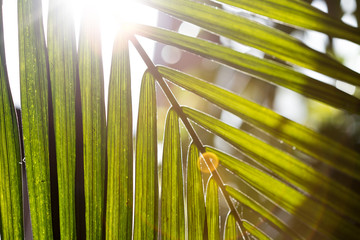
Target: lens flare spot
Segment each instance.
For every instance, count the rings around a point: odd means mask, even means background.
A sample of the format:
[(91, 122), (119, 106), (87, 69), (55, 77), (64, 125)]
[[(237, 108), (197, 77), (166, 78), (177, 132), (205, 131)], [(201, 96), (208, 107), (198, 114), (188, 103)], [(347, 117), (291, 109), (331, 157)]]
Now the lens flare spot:
[(218, 157), (213, 153), (209, 152), (206, 152), (199, 156), (197, 163), (198, 167), (202, 172), (206, 173), (210, 173), (214, 171), (218, 167), (219, 163)]

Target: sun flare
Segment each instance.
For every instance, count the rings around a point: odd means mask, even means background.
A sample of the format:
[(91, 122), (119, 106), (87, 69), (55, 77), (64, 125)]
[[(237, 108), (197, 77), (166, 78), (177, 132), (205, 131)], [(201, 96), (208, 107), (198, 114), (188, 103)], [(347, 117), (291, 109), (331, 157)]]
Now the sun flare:
[(206, 152), (202, 154), (201, 155), (198, 159), (197, 163), (198, 165), (198, 169), (205, 173), (210, 173), (214, 171), (218, 167), (219, 163), (218, 157), (213, 153), (209, 152)]
[[(139, 3), (134, 0), (64, 0), (70, 9), (75, 26), (75, 34), (78, 43), (79, 41), (79, 34), (81, 26), (81, 23), (84, 19), (84, 15), (90, 15), (92, 19), (98, 26), (100, 30), (101, 38), (104, 76), (105, 86), (107, 86), (109, 81), (113, 44), (118, 33), (126, 23), (136, 23), (156, 26), (158, 11), (154, 9)], [(141, 71), (145, 71), (146, 67), (141, 58), (137, 54), (133, 54), (131, 58), (132, 64), (137, 66), (138, 70), (132, 69), (132, 82), (134, 89), (139, 89), (142, 76)], [(148, 50), (148, 54), (152, 55), (154, 43), (146, 39), (141, 39), (144, 47)], [(134, 100), (134, 106), (137, 106), (139, 92), (135, 91), (133, 94)], [(105, 96), (107, 96), (108, 89), (105, 87)], [(130, 53), (132, 50), (130, 46)]]
[(79, 18), (85, 11), (89, 12), (101, 20), (102, 25), (105, 24), (112, 28), (112, 30), (119, 28), (119, 24), (126, 22), (146, 23), (150, 19), (154, 17), (152, 9), (144, 6), (135, 1), (117, 0), (105, 0), (101, 1), (95, 0), (77, 0), (70, 3), (73, 10), (73, 14), (75, 18)]

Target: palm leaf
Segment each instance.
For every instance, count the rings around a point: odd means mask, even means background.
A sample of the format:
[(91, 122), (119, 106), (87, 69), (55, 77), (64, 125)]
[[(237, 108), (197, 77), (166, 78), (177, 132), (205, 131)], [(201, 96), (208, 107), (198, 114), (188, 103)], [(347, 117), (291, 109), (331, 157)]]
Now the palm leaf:
[(227, 216), (225, 223), (225, 229), (224, 236), (224, 240), (235, 240), (239, 234), (237, 228), (235, 219), (231, 213), (230, 212)]
[(210, 178), (207, 185), (206, 200), (206, 213), (207, 221), (208, 235), (208, 239), (213, 240), (219, 240), (220, 238), (219, 225), (220, 227), (219, 220), (219, 201), (218, 190), (218, 186), (216, 182), (213, 178)]
[(136, 139), (137, 143), (136, 148), (136, 167), (135, 202), (134, 229), (134, 239), (157, 239), (158, 231), (158, 199), (159, 195), (157, 153), (157, 140), (156, 103), (155, 80), (153, 76), (149, 72), (145, 72), (143, 77), (140, 96), (139, 111), (137, 129), (137, 135)]
[(53, 107), (55, 136), (59, 197), (59, 211), (60, 233), (61, 237), (65, 239), (75, 239), (76, 234), (75, 215), (75, 172), (76, 150), (75, 108), (75, 84), (77, 76), (77, 59), (75, 33), (72, 18), (69, 18), (69, 9), (60, 1), (52, 0), (49, 7), (48, 30), (47, 42), (49, 59), (49, 68), (51, 84), (51, 90)]
[[(291, 68), (273, 61), (259, 58), (246, 54), (241, 53), (226, 47), (203, 40), (190, 37), (166, 30), (143, 25), (134, 25), (135, 32), (143, 36), (193, 52), (202, 56), (219, 62), (242, 71), (250, 75), (290, 89), (307, 97), (312, 98), (338, 108), (342, 108), (352, 112), (358, 112), (360, 108), (360, 100), (337, 89), (333, 86), (321, 82), (295, 71)], [(162, 71), (166, 74), (166, 70), (163, 69)]]
[(199, 152), (195, 145), (191, 144), (189, 148), (188, 156), (187, 169), (187, 202), (188, 224), (188, 239), (192, 240), (195, 239), (203, 239), (204, 234), (205, 220), (205, 205), (201, 172), (198, 166), (199, 158)]
[(21, 92), (22, 122), (24, 141), (29, 198), (33, 237), (35, 239), (53, 239), (52, 226), (52, 218), (50, 197), (50, 181), (48, 127), (49, 122), (48, 113), (48, 75), (46, 53), (46, 47), (43, 26), (41, 1), (37, 0), (30, 0), (30, 1), (18, 0), (18, 7), (19, 55), (20, 65), (20, 82)]
[[(249, 11), (272, 18), (291, 25), (322, 32), (335, 37), (347, 39), (356, 43), (360, 44), (360, 33), (359, 29), (350, 26), (333, 18), (304, 1), (296, 0), (270, 0), (262, 1), (258, 0), (256, 1), (236, 0), (238, 1), (230, 0), (218, 0), (221, 2)], [(287, 15), (283, 13), (287, 11)], [(330, 29), (329, 26), (333, 26)]]
[(243, 224), (245, 229), (253, 236), (260, 240), (267, 240), (272, 239), (268, 236), (263, 232), (257, 228), (257, 227), (246, 221), (244, 221)]
[[(48, 128), (54, 116), (55, 125), (58, 180), (50, 183), (59, 185), (61, 238), (75, 238), (75, 228), (78, 236), (90, 239), (155, 239), (159, 237), (163, 239), (219, 239), (222, 231), (225, 239), (269, 239), (274, 236), (271, 231), (253, 224), (252, 219), (236, 210), (244, 208), (265, 219), (283, 236), (295, 239), (306, 239), (308, 234), (301, 232), (303, 227), (322, 237), (332, 239), (355, 239), (360, 235), (359, 192), (322, 170), (323, 166), (350, 180), (358, 181), (360, 166), (358, 153), (305, 127), (229, 91), (181, 72), (164, 67), (156, 67), (134, 35), (137, 34), (217, 62), (222, 65), (241, 71), (248, 75), (288, 89), (349, 113), (359, 114), (360, 101), (357, 95), (346, 94), (335, 87), (303, 74), (299, 66), (354, 85), (360, 85), (360, 74), (346, 67), (328, 55), (316, 51), (290, 35), (273, 27), (250, 20), (246, 14), (237, 15), (212, 6), (223, 3), (232, 5), (236, 11), (246, 10), (300, 28), (312, 29), (329, 35), (360, 43), (359, 29), (348, 26), (300, 0), (259, 0), (247, 1), (221, 0), (217, 2), (188, 0), (139, 0), (144, 4), (168, 14), (172, 17), (192, 23), (216, 35), (260, 50), (273, 60), (261, 59), (218, 44), (155, 27), (129, 24), (126, 31), (120, 33), (114, 45), (110, 80), (107, 119), (105, 113), (104, 85), (100, 38), (95, 11), (86, 10), (81, 26), (78, 60), (76, 56), (73, 25), (61, 1), (51, 0), (48, 25), (48, 49), (45, 43), (42, 22), (41, 0), (18, 0), (18, 12), (21, 90), (25, 150), (33, 239), (53, 239), (52, 223), (56, 223), (57, 216), (52, 215), (50, 201), (49, 152)], [(1, 38), (0, 91), (0, 233), (3, 238), (21, 238), (21, 199), (18, 130), (7, 77), (3, 41)], [(218, 106), (221, 111), (229, 111), (259, 130), (300, 150), (285, 152), (239, 129), (232, 127), (209, 115), (180, 105), (164, 78)], [(149, 68), (143, 75), (136, 138), (133, 139), (129, 48), (128, 39), (132, 42)], [(79, 231), (82, 226), (75, 226), (74, 205), (75, 168), (75, 149), (83, 142), (84, 159), (77, 153), (76, 171), (84, 161), (85, 222), (86, 232)], [(166, 118), (160, 181), (158, 177), (157, 141), (157, 105), (163, 103), (156, 100), (155, 81), (159, 84), (171, 106)], [(215, 148), (203, 146), (202, 141), (213, 140), (204, 138), (191, 123), (196, 124), (226, 141), (248, 157), (249, 164)], [(181, 139), (179, 118), (188, 132), (192, 142), (188, 148), (187, 164), (183, 163), (182, 151), (187, 140)], [(82, 129), (76, 129), (79, 134), (75, 137), (75, 118), (79, 113), (75, 111), (75, 90), (80, 91)], [(291, 217), (290, 222), (271, 210), (268, 205), (279, 208), (280, 212)], [(225, 202), (228, 206), (225, 227), (220, 219)], [(211, 173), (203, 174), (200, 160), (204, 159)], [(203, 182), (208, 176), (209, 180), (204, 206)], [(133, 141), (136, 141), (136, 165), (133, 169)], [(75, 89), (75, 79), (78, 75), (81, 88)], [(221, 161), (219, 170), (213, 163), (216, 157)], [(300, 228), (291, 226), (291, 219), (301, 224)], [(309, 157), (321, 166), (308, 165)], [(108, 178), (105, 180), (105, 167), (108, 159)], [(54, 115), (48, 106), (53, 101)], [(215, 154), (212, 161), (206, 158), (210, 154)], [(133, 187), (135, 203), (133, 212)], [(136, 181), (133, 186), (133, 170)]]
[(343, 146), (338, 143), (315, 132), (274, 112), (269, 109), (247, 100), (235, 94), (216, 86), (178, 71), (163, 67), (157, 67), (163, 77), (180, 86), (202, 97), (224, 109), (240, 117), (246, 121), (282, 140), (302, 151), (325, 163), (329, 164), (335, 168), (355, 178), (360, 180), (360, 176), (358, 173), (360, 170), (360, 155), (356, 152)]
[(308, 47), (298, 40), (281, 31), (255, 22), (243, 17), (228, 13), (217, 8), (212, 7), (208, 5), (189, 0), (140, 0), (144, 3), (182, 20), (190, 22), (210, 31), (238, 42), (258, 49), (282, 60), (316, 71), (352, 84), (360, 85), (359, 74), (347, 68), (331, 58)]
[(308, 193), (337, 210), (346, 214), (346, 215), (359, 222), (359, 216), (353, 210), (359, 208), (358, 202), (360, 197), (358, 194), (345, 186), (317, 171), (294, 157), (283, 152), (242, 131), (228, 125), (216, 119), (192, 109), (188, 108), (183, 108), (184, 113), (191, 119), (200, 125), (220, 136), (243, 152), (257, 161), (285, 180)]
[(0, 201), (0, 233), (3, 239), (23, 239), (23, 226), (22, 207), (18, 207), (22, 205), (21, 164), (20, 147), (19, 140), (19, 134), (15, 110), (11, 94), (6, 66), (3, 29), (3, 24), (2, 11), (0, 11), (0, 120)]
[(172, 109), (170, 109), (167, 115), (165, 130), (162, 166), (161, 208), (161, 222), (160, 231), (162, 239), (185, 239), (185, 228), (183, 192), (183, 178), (181, 156), (180, 136), (179, 127), (179, 120), (176, 112)]
[[(273, 213), (256, 201), (244, 193), (240, 191), (236, 191), (236, 194), (233, 194), (233, 196), (237, 196), (235, 198), (244, 205), (250, 208), (259, 213), (263, 218), (267, 219), (279, 229), (283, 232), (287, 233), (293, 239), (302, 239), (301, 234), (301, 233), (296, 232), (296, 229), (292, 230), (290, 226), (285, 222)], [(229, 166), (228, 165), (225, 158), (222, 162), (225, 166)], [(229, 192), (234, 193), (235, 191), (230, 187), (228, 187)], [(236, 166), (243, 164), (241, 163)]]
[[(264, 197), (269, 199), (282, 208), (314, 229), (317, 230), (331, 238), (334, 234), (340, 238), (347, 236), (350, 239), (357, 235), (360, 230), (358, 227), (345, 220), (338, 214), (327, 208), (322, 204), (310, 197), (308, 197), (291, 187), (277, 179), (241, 161), (213, 148), (207, 148), (207, 151), (215, 153), (218, 157), (221, 164), (238, 175), (261, 193)], [(225, 189), (236, 199), (241, 200), (238, 191), (228, 186)], [(334, 229), (337, 231), (333, 233)]]
[(106, 239), (127, 239), (131, 238), (132, 230), (132, 204), (133, 192), (132, 188), (133, 184), (132, 175), (133, 162), (132, 131), (132, 122), (130, 64), (127, 39), (121, 34), (119, 34), (114, 44), (111, 72), (109, 87), (108, 118), (107, 146), (108, 166), (108, 176), (107, 183), (108, 189), (107, 194), (106, 217)]
[(104, 192), (105, 170), (106, 148), (105, 127), (104, 85), (101, 52), (101, 46), (99, 36), (99, 29), (92, 13), (87, 12), (83, 19), (81, 27), (79, 46), (79, 73), (81, 96), (83, 126), (84, 158), (84, 177), (85, 209), (86, 233), (87, 239), (101, 239), (102, 235), (102, 219), (104, 216)]

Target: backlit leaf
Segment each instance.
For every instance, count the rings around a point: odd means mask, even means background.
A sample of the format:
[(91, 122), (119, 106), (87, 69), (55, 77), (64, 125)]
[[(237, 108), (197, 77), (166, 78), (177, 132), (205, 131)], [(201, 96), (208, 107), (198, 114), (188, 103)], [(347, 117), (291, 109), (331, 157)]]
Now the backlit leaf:
[(314, 7), (305, 1), (297, 0), (268, 0), (264, 1), (260, 0), (254, 0), (250, 1), (244, 0), (218, 0), (218, 1), (250, 11), (262, 15), (299, 27), (322, 32), (335, 37), (344, 38), (357, 43), (360, 44), (360, 31), (359, 29), (346, 24), (334, 18)]
[(111, 71), (109, 87), (108, 114), (107, 150), (108, 164), (107, 194), (106, 215), (106, 239), (130, 239), (132, 234), (132, 229), (133, 177), (132, 116), (131, 91), (130, 62), (129, 57), (128, 42), (124, 34), (120, 32), (117, 37), (114, 44)]
[(220, 225), (219, 218), (219, 201), (218, 190), (218, 186), (216, 182), (213, 178), (210, 178), (207, 185), (206, 198), (206, 216), (207, 220), (208, 238), (210, 240), (219, 240), (220, 238), (220, 234), (219, 229)]
[(136, 150), (136, 170), (135, 177), (136, 181), (135, 188), (135, 203), (134, 226), (134, 239), (153, 239), (157, 239), (158, 231), (158, 199), (159, 195), (157, 153), (157, 126), (155, 80), (153, 76), (149, 72), (145, 72), (142, 82), (140, 93), (139, 111), (137, 127)]
[(48, 240), (53, 238), (50, 187), (49, 149), (48, 132), (49, 117), (48, 114), (48, 78), (45, 37), (43, 27), (41, 0), (18, 0), (18, 24), (19, 46), (20, 77), (22, 120), (27, 179), (33, 238), (39, 240), (44, 239)]
[(59, 198), (59, 211), (60, 233), (62, 239), (76, 239), (75, 203), (75, 172), (76, 150), (75, 108), (75, 85), (77, 74), (77, 59), (75, 33), (73, 22), (69, 10), (63, 1), (55, 0), (49, 1), (49, 12), (48, 23), (47, 40), (52, 97), (54, 120), (54, 124), (56, 152), (58, 180)]
[(263, 165), (285, 180), (317, 198), (340, 212), (359, 222), (360, 216), (356, 213), (360, 207), (358, 203), (360, 199), (359, 195), (343, 185), (319, 172), (302, 162), (298, 159), (269, 145), (254, 137), (240, 130), (230, 126), (210, 116), (189, 108), (184, 107), (183, 111), (189, 118), (227, 141), (244, 153)]
[(178, 117), (176, 113), (173, 109), (170, 109), (167, 115), (165, 130), (162, 166), (161, 208), (161, 227), (160, 231), (162, 239), (185, 239), (185, 228), (183, 190), (183, 177), (181, 153), (179, 123)]
[(360, 154), (344, 146), (309, 129), (302, 125), (288, 119), (276, 113), (269, 109), (247, 100), (231, 92), (186, 74), (164, 67), (158, 67), (159, 72), (166, 78), (172, 82), (204, 98), (226, 110), (238, 116), (244, 120), (282, 140), (302, 151), (325, 163), (329, 164), (338, 170), (355, 178), (360, 180), (360, 160)]
[[(206, 150), (215, 153), (218, 157), (221, 164), (239, 176), (277, 205), (287, 211), (313, 228), (330, 237), (331, 239), (332, 233), (339, 238), (351, 238), (360, 233), (360, 228), (346, 220), (326, 207), (322, 204), (310, 197), (308, 197), (282, 182), (242, 161), (234, 158), (213, 148), (206, 147)], [(232, 196), (240, 202), (242, 198), (238, 196), (238, 191), (226, 185), (226, 191)]]
[(236, 221), (234, 217), (231, 213), (229, 213), (226, 219), (225, 224), (224, 240), (234, 240), (238, 239), (239, 233), (236, 225)]
[(352, 112), (358, 112), (360, 109), (360, 100), (348, 94), (341, 91), (333, 86), (324, 83), (316, 80), (310, 77), (300, 73), (289, 67), (270, 60), (258, 58), (248, 54), (241, 53), (226, 47), (200, 39), (186, 36), (181, 34), (158, 28), (142, 25), (134, 25), (135, 32), (146, 37), (190, 51), (200, 55), (206, 58), (211, 59), (235, 68), (257, 78), (282, 86), (308, 97), (325, 103), (335, 107), (345, 109)]
[(10, 90), (9, 81), (6, 67), (4, 41), (3, 26), (2, 9), (0, 9), (0, 234), (3, 239), (23, 239), (22, 195), (21, 162), (18, 125), (13, 102)]
[(329, 76), (349, 83), (359, 85), (360, 83), (360, 74), (353, 71), (347, 68), (338, 62), (324, 54), (316, 51), (308, 47), (300, 41), (289, 35), (281, 31), (250, 20), (241, 16), (232, 14), (205, 4), (189, 0), (142, 0), (140, 1), (148, 5), (182, 20), (190, 22), (210, 31), (238, 42), (258, 49), (268, 54), (276, 57), (280, 59), (308, 69), (316, 71)]
[(102, 239), (102, 220), (104, 217), (104, 191), (105, 171), (106, 149), (106, 131), (104, 93), (104, 81), (101, 51), (100, 34), (98, 24), (95, 19), (96, 14), (92, 12), (86, 12), (83, 18), (80, 31), (79, 50), (79, 73), (81, 96), (83, 126), (84, 162), (84, 181), (85, 205), (86, 239)]
[(252, 235), (254, 236), (259, 240), (270, 240), (271, 238), (269, 237), (255, 226), (250, 223), (246, 221), (243, 221), (244, 228)]
[[(288, 223), (282, 220), (272, 212), (241, 191), (237, 191), (236, 194), (236, 199), (242, 204), (248, 207), (257, 212), (263, 217), (267, 219), (277, 227), (284, 232), (288, 234), (293, 239), (302, 239), (300, 235), (296, 232), (296, 228), (292, 229), (291, 228), (288, 224)], [(222, 159), (225, 159), (221, 162), (226, 164), (223, 165), (227, 166), (230, 161), (225, 161), (228, 159), (224, 158)], [(244, 163), (239, 161), (239, 163), (235, 166), (239, 166), (243, 164), (245, 165)], [(227, 187), (228, 190), (231, 187)]]
[(199, 157), (199, 152), (195, 145), (191, 144), (189, 148), (188, 156), (187, 171), (187, 202), (188, 224), (188, 239), (191, 240), (199, 239), (199, 240), (203, 239), (205, 220), (205, 203), (204, 198), (202, 177), (201, 172), (198, 165)]

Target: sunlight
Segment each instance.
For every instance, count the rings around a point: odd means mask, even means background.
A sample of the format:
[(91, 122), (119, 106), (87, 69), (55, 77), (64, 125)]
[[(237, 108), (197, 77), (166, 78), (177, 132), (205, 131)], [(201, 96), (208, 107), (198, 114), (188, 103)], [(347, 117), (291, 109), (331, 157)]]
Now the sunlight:
[[(95, 0), (63, 0), (70, 9), (74, 20), (77, 43), (79, 39), (80, 24), (85, 5), (98, 15), (101, 32), (104, 71), (105, 87), (105, 93), (107, 93), (107, 83), (109, 79), (111, 60), (113, 42), (122, 22), (133, 22), (155, 26), (157, 22), (157, 11), (152, 8), (142, 5), (134, 1), (118, 0), (105, 0), (101, 1)], [(18, 55), (17, 20), (17, 8), (16, 1), (10, 0), (3, 0), (4, 33), (5, 41), (7, 64), (9, 75), (10, 83), (14, 100), (16, 106), (20, 106), (20, 82), (18, 69), (19, 63)], [(142, 75), (146, 68), (142, 61), (136, 54), (132, 54), (132, 66), (137, 66), (137, 69), (132, 68), (133, 76), (133, 83), (138, 85), (132, 89), (138, 89)], [(47, 29), (47, 20), (49, 0), (42, 0), (44, 26), (45, 34)], [(150, 40), (144, 39), (138, 39), (148, 51), (149, 56), (152, 56), (154, 43)], [(137, 108), (138, 97), (138, 93), (134, 91), (134, 107)], [(129, 51), (134, 52), (131, 46)]]
[[(118, 32), (125, 23), (137, 23), (156, 26), (157, 22), (157, 10), (138, 3), (132, 0), (101, 0), (66, 0), (71, 9), (72, 14), (74, 19), (75, 27), (76, 40), (79, 41), (79, 36), (81, 21), (85, 10), (86, 11), (91, 14), (100, 26), (102, 49), (102, 53), (104, 74), (105, 96), (105, 104), (107, 105), (108, 86), (110, 75), (111, 62), (112, 56), (113, 44)], [(139, 97), (139, 93), (142, 76), (146, 69), (146, 66), (131, 44), (129, 44), (131, 66), (137, 66), (131, 68), (132, 86), (133, 109), (134, 119), (136, 119)], [(154, 47), (154, 42), (148, 39), (143, 39), (138, 39), (147, 51), (148, 55), (152, 58)], [(45, 8), (44, 12), (48, 10)]]
[[(105, 0), (101, 1), (95, 0), (67, 0), (72, 9), (73, 14), (76, 25), (79, 25), (85, 9), (87, 11), (95, 17), (100, 20), (99, 24), (102, 32), (116, 32), (120, 29), (123, 24), (127, 22), (131, 22), (154, 25), (156, 24), (156, 11), (149, 7), (140, 4), (135, 1), (119, 0)], [(75, 26), (78, 28), (80, 26)]]
[(138, 22), (148, 18), (148, 11), (142, 7), (144, 6), (139, 4), (134, 1), (116, 0), (106, 0), (101, 3), (102, 9), (100, 10), (104, 13), (107, 13), (108, 17), (109, 17), (113, 20), (116, 25), (116, 23), (127, 22)]

